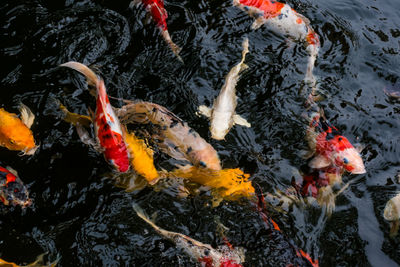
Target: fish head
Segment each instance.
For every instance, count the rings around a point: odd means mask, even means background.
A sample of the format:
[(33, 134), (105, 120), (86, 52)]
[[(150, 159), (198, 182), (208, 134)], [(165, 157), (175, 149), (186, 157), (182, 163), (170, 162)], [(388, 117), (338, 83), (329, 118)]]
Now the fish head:
[(399, 220), (400, 216), (400, 195), (397, 195), (388, 201), (385, 206), (383, 216), (385, 220), (390, 221), (394, 221)]
[(16, 114), (5, 113), (4, 117), (2, 113), (0, 132), (0, 144), (4, 146), (10, 150), (22, 151), (26, 154), (32, 151), (34, 152), (36, 149), (34, 138), (31, 130), (18, 118), (12, 115)]
[(32, 203), (29, 197), (29, 193), (27, 189), (21, 180), (15, 175), (8, 170), (4, 168), (0, 167), (0, 180), (1, 178), (0, 187), (0, 200), (3, 204), (8, 205), (19, 205), (23, 207), (29, 206)]
[(6, 186), (0, 187), (0, 200), (6, 205), (10, 205), (25, 207), (29, 206), (32, 202), (32, 201), (29, 197), (29, 192), (25, 186), (25, 185), (19, 182), (20, 181), (15, 181), (13, 182), (9, 182)]
[(220, 161), (218, 155), (215, 150), (210, 146), (212, 145), (207, 145), (207, 146), (200, 150), (194, 150), (189, 153), (193, 157), (194, 161), (194, 165), (200, 168), (204, 168), (214, 170), (221, 170), (221, 166)]
[(362, 174), (366, 173), (365, 167), (362, 159), (359, 153), (354, 147), (349, 147), (351, 148), (345, 148), (344, 150), (338, 151), (335, 155), (335, 162), (337, 166), (342, 166), (344, 169), (353, 174)]

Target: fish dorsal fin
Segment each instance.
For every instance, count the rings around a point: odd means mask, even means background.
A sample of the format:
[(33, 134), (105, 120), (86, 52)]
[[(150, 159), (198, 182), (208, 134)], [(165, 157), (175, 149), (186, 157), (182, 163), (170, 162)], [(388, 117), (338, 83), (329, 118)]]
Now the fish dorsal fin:
[(34, 121), (35, 117), (35, 116), (32, 112), (27, 106), (22, 103), (19, 104), (19, 108), (21, 115), (21, 119), (24, 124), (30, 129)]
[(198, 110), (198, 114), (202, 115), (208, 118), (210, 118), (212, 114), (212, 109), (204, 105), (200, 105), (202, 106), (199, 106)]

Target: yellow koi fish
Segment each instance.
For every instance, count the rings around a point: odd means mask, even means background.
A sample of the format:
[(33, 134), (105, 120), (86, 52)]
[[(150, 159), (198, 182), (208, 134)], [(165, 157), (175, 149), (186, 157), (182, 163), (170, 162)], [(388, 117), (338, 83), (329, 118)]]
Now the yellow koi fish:
[(30, 129), (34, 121), (35, 116), (27, 106), (20, 104), (21, 119), (19, 119), (17, 115), (13, 113), (9, 113), (2, 108), (0, 108), (0, 146), (6, 147), (10, 150), (14, 150), (21, 151), (23, 155), (33, 155), (37, 148), (35, 144), (34, 138), (31, 130)]
[(191, 167), (187, 169), (177, 169), (173, 171), (168, 174), (169, 177), (178, 177), (190, 180), (199, 184), (213, 188), (218, 195), (225, 199), (237, 199), (241, 197), (251, 198), (251, 197), (255, 196), (255, 190), (251, 183), (248, 179), (250, 175), (245, 173), (238, 168), (234, 169), (229, 169), (215, 170), (203, 168)]

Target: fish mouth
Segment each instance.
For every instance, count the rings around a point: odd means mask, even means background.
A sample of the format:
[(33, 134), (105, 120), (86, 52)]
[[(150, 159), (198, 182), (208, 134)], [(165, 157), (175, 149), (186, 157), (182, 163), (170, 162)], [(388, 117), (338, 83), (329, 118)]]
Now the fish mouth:
[(36, 146), (32, 148), (23, 150), (20, 154), (21, 156), (28, 155), (30, 156), (34, 154), (39, 147), (39, 145)]
[(354, 174), (362, 174), (366, 173), (366, 170), (364, 166), (359, 166), (359, 167), (352, 170), (351, 173)]

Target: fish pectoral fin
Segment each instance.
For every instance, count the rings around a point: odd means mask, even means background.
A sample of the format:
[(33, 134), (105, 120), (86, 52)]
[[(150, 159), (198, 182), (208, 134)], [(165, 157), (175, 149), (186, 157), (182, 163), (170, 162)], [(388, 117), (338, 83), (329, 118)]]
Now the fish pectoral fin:
[(395, 220), (395, 221), (390, 222), (390, 237), (394, 237), (398, 234), (399, 226), (400, 223), (399, 220)]
[(98, 143), (91, 138), (89, 133), (82, 125), (78, 124), (76, 126), (77, 133), (80, 138), (81, 141), (85, 144), (91, 146), (96, 150), (100, 152), (104, 151), (103, 150)]
[(309, 166), (312, 168), (317, 169), (323, 168), (329, 166), (331, 163), (332, 162), (325, 157), (321, 155), (317, 155), (309, 162)]
[(199, 106), (198, 110), (198, 114), (200, 114), (209, 118), (211, 117), (212, 113), (212, 109), (204, 105), (200, 105), (202, 106)]
[(240, 65), (240, 69), (239, 72), (241, 72), (249, 68), (249, 66), (247, 64), (243, 63)]
[(27, 106), (22, 103), (19, 104), (19, 108), (21, 115), (21, 119), (24, 124), (30, 129), (34, 121), (35, 117), (35, 116), (32, 112)]
[(234, 124), (242, 125), (243, 126), (247, 127), (251, 127), (251, 124), (245, 119), (239, 115), (238, 114), (234, 114), (236, 115), (233, 115), (233, 120)]
[(263, 16), (261, 18), (261, 16), (256, 19), (255, 20), (252, 25), (251, 27), (253, 31), (254, 30), (255, 30), (261, 27), (266, 21)]

